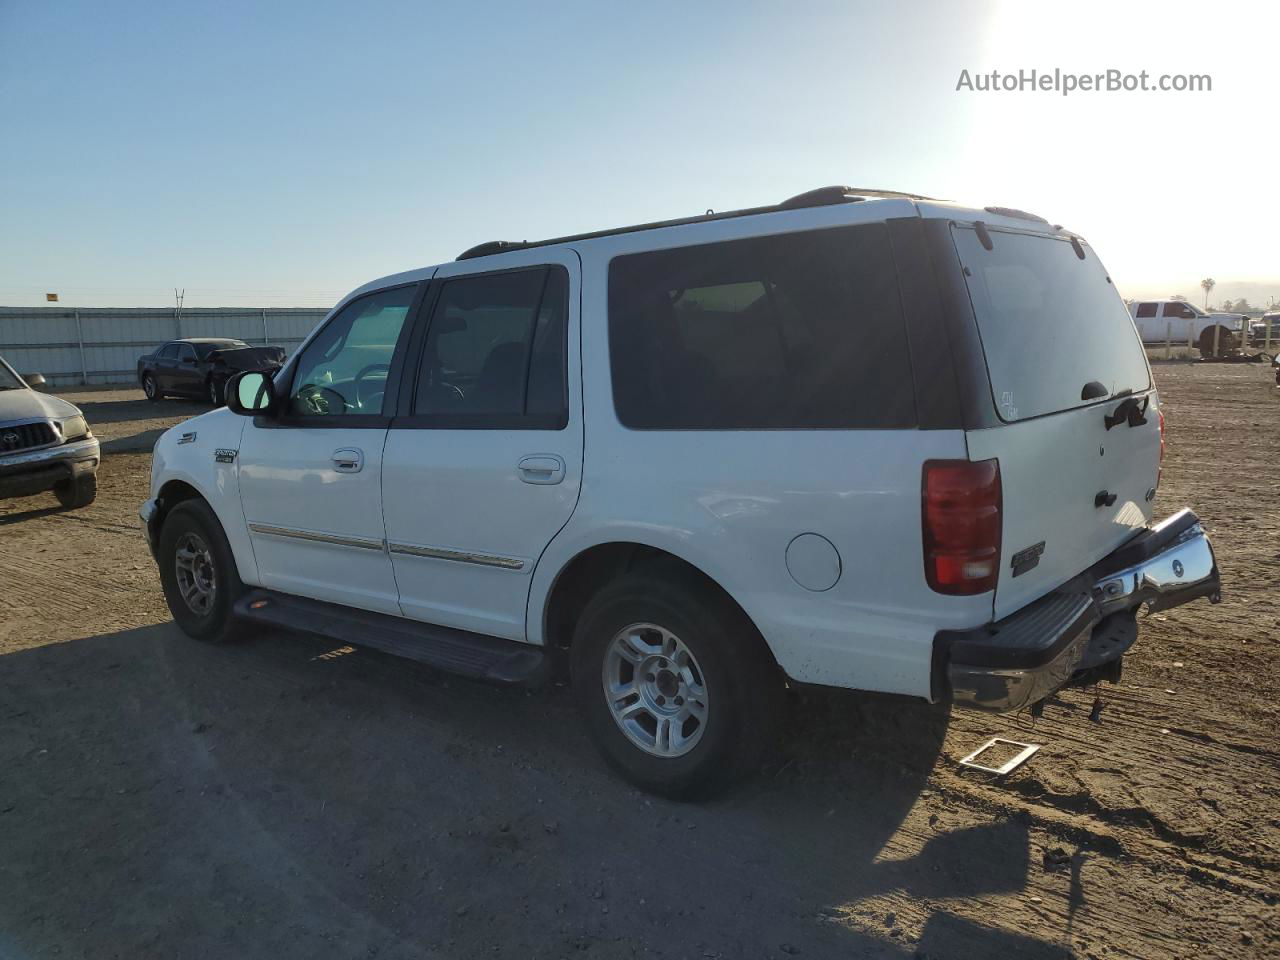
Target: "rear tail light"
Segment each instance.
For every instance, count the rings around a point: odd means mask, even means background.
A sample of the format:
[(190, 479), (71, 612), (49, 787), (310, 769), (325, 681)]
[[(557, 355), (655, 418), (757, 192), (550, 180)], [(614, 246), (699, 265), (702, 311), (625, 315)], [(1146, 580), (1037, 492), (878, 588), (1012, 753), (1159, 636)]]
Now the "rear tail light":
[(1157, 409), (1158, 422), (1159, 426), (1159, 453), (1158, 470), (1156, 488), (1158, 489), (1161, 480), (1163, 460), (1166, 449), (1166, 431), (1164, 415), (1162, 409)]
[(953, 595), (976, 595), (995, 589), (999, 577), (1001, 536), (1001, 483), (998, 459), (975, 462), (962, 460), (931, 460), (924, 463), (922, 491), (922, 516), (925, 571), (928, 584), (935, 592)]

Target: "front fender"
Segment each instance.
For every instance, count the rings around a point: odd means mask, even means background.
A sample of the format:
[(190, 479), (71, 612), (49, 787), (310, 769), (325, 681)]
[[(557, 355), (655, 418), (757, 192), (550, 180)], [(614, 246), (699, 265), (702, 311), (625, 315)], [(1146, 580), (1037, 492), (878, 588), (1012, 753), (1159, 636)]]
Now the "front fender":
[(238, 453), (246, 419), (222, 408), (183, 422), (167, 430), (157, 441), (153, 453), (150, 496), (163, 501), (166, 487), (178, 482), (191, 487), (207, 502), (222, 526), (231, 548), (242, 582), (253, 585), (259, 583), (257, 567), (240, 500), (238, 469)]

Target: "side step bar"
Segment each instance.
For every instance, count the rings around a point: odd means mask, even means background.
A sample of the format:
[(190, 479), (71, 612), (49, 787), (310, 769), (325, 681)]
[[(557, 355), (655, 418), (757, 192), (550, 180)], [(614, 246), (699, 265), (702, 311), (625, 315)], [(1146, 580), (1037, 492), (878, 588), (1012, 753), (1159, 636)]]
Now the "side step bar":
[(237, 601), (234, 612), (240, 619), (272, 627), (317, 634), (342, 643), (374, 648), (390, 654), (417, 661), (449, 673), (500, 684), (534, 686), (545, 680), (548, 666), (542, 647), (352, 608), (263, 589), (253, 589)]

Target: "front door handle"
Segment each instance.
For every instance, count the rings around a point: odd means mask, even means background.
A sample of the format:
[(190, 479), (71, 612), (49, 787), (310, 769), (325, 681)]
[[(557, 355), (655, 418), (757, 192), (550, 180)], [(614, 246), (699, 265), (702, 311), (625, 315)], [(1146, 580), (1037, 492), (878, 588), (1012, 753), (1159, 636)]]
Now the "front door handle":
[(362, 470), (364, 462), (363, 452), (357, 448), (341, 448), (333, 452), (331, 459), (337, 472), (342, 473), (357, 473)]
[(518, 463), (518, 472), (521, 480), (526, 483), (550, 485), (562, 482), (565, 476), (566, 470), (565, 463), (559, 456), (551, 455), (535, 455), (525, 457)]

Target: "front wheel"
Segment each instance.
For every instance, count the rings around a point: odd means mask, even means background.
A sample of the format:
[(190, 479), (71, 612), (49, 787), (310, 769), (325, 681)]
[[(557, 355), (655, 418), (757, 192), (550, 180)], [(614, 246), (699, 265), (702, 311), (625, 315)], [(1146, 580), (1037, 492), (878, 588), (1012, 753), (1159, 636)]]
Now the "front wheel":
[(232, 638), (236, 625), (233, 608), (243, 589), (230, 548), (220, 524), (210, 508), (201, 500), (187, 500), (175, 506), (164, 520), (157, 553), (163, 591), (174, 621), (189, 636), (205, 642), (221, 642)]
[(155, 379), (152, 374), (148, 373), (143, 376), (141, 384), (143, 390), (146, 397), (149, 401), (155, 402), (163, 399), (163, 395), (159, 390)]
[(208, 400), (213, 406), (218, 407), (223, 406), (225, 402), (224, 396), (225, 390), (225, 385), (219, 383), (211, 377), (207, 382), (206, 395)]
[(1218, 348), (1216, 356), (1226, 356), (1236, 348), (1236, 339), (1232, 331), (1220, 326), (1211, 326), (1202, 331), (1198, 346), (1202, 357), (1210, 358), (1215, 356), (1214, 345), (1215, 329), (1217, 333)]
[(75, 478), (61, 481), (54, 487), (54, 493), (62, 506), (68, 509), (77, 509), (85, 507), (93, 503), (96, 498), (96, 474), (88, 473)]
[(590, 733), (606, 760), (628, 780), (647, 791), (680, 800), (709, 794), (738, 779), (764, 757), (776, 731), (783, 690), (782, 680), (758, 633), (741, 612), (713, 590), (677, 577), (636, 574), (623, 577), (603, 589), (587, 606), (578, 623), (571, 652), (574, 696)]

